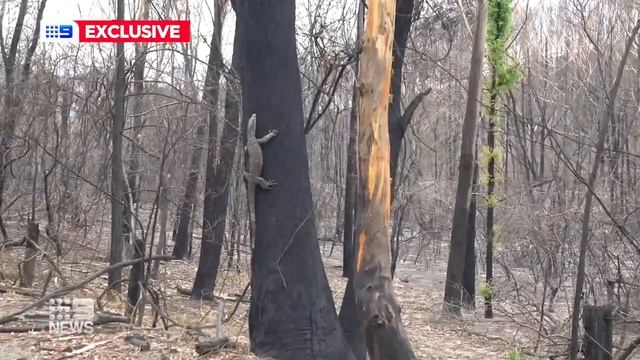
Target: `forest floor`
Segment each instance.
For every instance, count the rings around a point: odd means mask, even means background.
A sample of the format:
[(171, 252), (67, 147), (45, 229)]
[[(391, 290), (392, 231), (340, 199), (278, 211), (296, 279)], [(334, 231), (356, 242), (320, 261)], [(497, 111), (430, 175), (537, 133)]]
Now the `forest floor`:
[[(177, 292), (177, 285), (189, 289), (196, 272), (197, 259), (185, 262), (175, 261), (161, 265), (161, 275), (152, 285), (165, 295), (161, 304), (166, 310), (171, 326), (166, 331), (161, 324), (155, 328), (151, 326), (151, 308), (147, 307), (145, 320), (141, 327), (122, 324), (109, 324), (97, 326), (94, 334), (72, 334), (60, 335), (50, 334), (47, 330), (21, 333), (0, 333), (0, 360), (11, 359), (191, 359), (197, 357), (194, 346), (197, 341), (211, 339), (215, 336), (216, 303), (191, 300)], [(442, 315), (442, 295), (446, 264), (446, 255), (442, 255), (426, 269), (424, 265), (400, 262), (394, 284), (396, 293), (403, 309), (403, 322), (419, 359), (509, 359), (508, 353), (521, 346), (530, 347), (536, 340), (535, 325), (527, 325), (526, 320), (519, 321), (515, 311), (503, 314), (499, 309), (507, 309), (509, 305), (497, 306), (496, 317), (491, 320), (483, 319), (482, 303), (478, 302), (478, 309), (465, 311), (463, 320), (453, 320)], [(18, 277), (16, 259), (22, 259), (23, 249), (9, 249), (0, 253), (0, 289), (0, 318), (37, 300), (37, 295), (28, 296), (20, 295), (11, 290), (12, 280)], [(230, 321), (224, 324), (224, 333), (237, 347), (204, 358), (219, 359), (255, 359), (248, 351), (248, 293)], [(79, 247), (59, 263), (68, 284), (72, 284), (107, 266), (103, 258), (93, 255), (98, 253), (95, 247)], [(215, 292), (225, 304), (225, 312), (230, 313), (249, 280), (247, 271), (222, 271)], [(347, 283), (341, 276), (341, 248), (336, 247), (331, 257), (326, 256), (329, 251), (330, 243), (324, 253), (325, 265), (338, 309)], [(66, 296), (98, 298), (106, 286), (106, 273), (81, 290), (76, 291)], [(151, 344), (150, 349), (144, 352), (123, 340), (126, 335), (141, 335)], [(122, 314), (124, 307), (121, 300), (101, 298), (103, 310)], [(41, 290), (48, 266), (44, 262), (34, 288)], [(17, 326), (30, 320), (21, 318), (4, 326)], [(26, 313), (46, 313), (48, 304)], [(59, 283), (51, 286), (62, 287), (62, 279), (58, 279)]]

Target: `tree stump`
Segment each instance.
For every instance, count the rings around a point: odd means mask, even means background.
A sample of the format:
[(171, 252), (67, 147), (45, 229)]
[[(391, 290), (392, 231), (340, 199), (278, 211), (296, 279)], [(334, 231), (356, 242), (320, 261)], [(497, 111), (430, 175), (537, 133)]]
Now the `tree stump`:
[(36, 259), (38, 255), (37, 246), (40, 234), (39, 224), (32, 221), (30, 221), (27, 226), (27, 234), (25, 238), (26, 243), (25, 256), (22, 267), (22, 271), (23, 273), (20, 282), (20, 287), (31, 287), (33, 284), (35, 275)]
[(587, 360), (608, 360), (612, 359), (612, 352), (613, 350), (612, 341), (613, 333), (612, 335), (613, 326), (612, 322), (613, 316), (613, 305), (603, 305), (599, 306), (591, 305), (584, 305), (583, 314), (583, 321), (585, 330), (584, 339), (583, 352)]

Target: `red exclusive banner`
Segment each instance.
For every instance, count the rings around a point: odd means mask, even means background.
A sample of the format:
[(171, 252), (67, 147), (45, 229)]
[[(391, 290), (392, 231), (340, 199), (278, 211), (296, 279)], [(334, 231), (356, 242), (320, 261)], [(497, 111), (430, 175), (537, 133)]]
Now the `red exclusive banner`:
[(107, 42), (113, 43), (122, 42), (149, 43), (190, 42), (190, 20), (75, 20), (79, 27), (79, 41), (92, 43)]

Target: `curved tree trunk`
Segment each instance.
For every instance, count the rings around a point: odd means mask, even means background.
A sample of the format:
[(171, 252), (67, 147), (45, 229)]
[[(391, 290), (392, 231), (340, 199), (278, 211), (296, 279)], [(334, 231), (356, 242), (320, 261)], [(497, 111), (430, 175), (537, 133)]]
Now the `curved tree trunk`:
[(276, 180), (277, 184), (271, 191), (255, 190), (255, 246), (252, 259), (252, 296), (249, 317), (249, 329), (252, 352), (280, 359), (327, 359), (353, 359), (339, 326), (331, 293), (322, 262), (316, 232), (309, 175), (308, 160), (304, 131), (300, 76), (297, 60), (295, 33), (295, 0), (290, 0), (235, 1), (238, 25), (241, 29), (241, 75), (244, 116), (257, 115), (257, 135), (261, 136), (271, 129), (279, 129), (279, 135), (263, 147), (264, 164), (263, 178)]

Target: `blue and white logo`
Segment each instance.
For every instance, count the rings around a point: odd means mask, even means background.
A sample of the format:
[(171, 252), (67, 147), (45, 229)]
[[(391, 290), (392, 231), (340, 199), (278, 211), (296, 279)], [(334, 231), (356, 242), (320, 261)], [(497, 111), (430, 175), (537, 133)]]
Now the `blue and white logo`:
[(45, 25), (45, 39), (69, 39), (73, 37), (73, 25)]
[(73, 20), (59, 19), (54, 23), (43, 23), (43, 25), (40, 29), (40, 41), (47, 43), (56, 43), (61, 45), (78, 42), (79, 30), (77, 23)]

